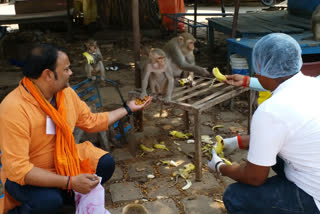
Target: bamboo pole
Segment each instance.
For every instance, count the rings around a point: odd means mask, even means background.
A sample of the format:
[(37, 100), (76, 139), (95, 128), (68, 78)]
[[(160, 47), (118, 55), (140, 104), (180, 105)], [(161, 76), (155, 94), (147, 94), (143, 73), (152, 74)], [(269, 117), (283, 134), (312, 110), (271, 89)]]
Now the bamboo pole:
[[(135, 72), (135, 87), (137, 88), (141, 88), (141, 73), (139, 67), (137, 63), (140, 59), (140, 35), (139, 16), (139, 0), (132, 0), (132, 26), (133, 30), (134, 48), (134, 52)], [(135, 114), (135, 119), (136, 123), (137, 131), (143, 131), (143, 113), (144, 112), (140, 111)]]
[(233, 21), (232, 28), (232, 33), (231, 37), (234, 38), (236, 37), (237, 25), (238, 21), (238, 17), (240, 4), (240, 0), (235, 0), (234, 11)]

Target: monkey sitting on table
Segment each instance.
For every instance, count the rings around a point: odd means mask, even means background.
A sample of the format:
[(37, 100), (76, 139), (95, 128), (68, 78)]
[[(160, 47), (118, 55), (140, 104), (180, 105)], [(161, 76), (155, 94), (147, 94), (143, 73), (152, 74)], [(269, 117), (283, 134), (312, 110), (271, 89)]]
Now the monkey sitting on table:
[(86, 57), (86, 61), (84, 64), (84, 68), (86, 72), (88, 78), (95, 80), (96, 78), (96, 76), (92, 74), (100, 71), (100, 76), (101, 80), (104, 80), (105, 78), (105, 68), (103, 64), (103, 58), (99, 48), (96, 41), (92, 40), (89, 40), (85, 45), (87, 49), (87, 52), (85, 52), (82, 54)]
[(174, 38), (167, 42), (167, 44), (163, 47), (168, 57), (177, 68), (173, 68), (174, 73), (174, 77), (182, 78), (180, 77), (186, 77), (186, 74), (189, 74), (188, 80), (189, 78), (194, 86), (196, 84), (193, 80), (193, 72), (198, 75), (203, 76), (210, 76), (210, 74), (206, 69), (195, 64), (195, 57), (193, 52), (194, 50), (194, 44), (196, 40), (191, 33), (183, 33), (182, 34)]
[(139, 98), (143, 98), (148, 95), (146, 91), (149, 83), (152, 94), (159, 95), (165, 95), (164, 102), (166, 103), (170, 101), (174, 86), (174, 79), (173, 72), (171, 64), (171, 60), (167, 59), (166, 55), (164, 51), (158, 48), (152, 48), (149, 52), (148, 58), (144, 57), (144, 62), (139, 66), (143, 68), (142, 83), (142, 91)]

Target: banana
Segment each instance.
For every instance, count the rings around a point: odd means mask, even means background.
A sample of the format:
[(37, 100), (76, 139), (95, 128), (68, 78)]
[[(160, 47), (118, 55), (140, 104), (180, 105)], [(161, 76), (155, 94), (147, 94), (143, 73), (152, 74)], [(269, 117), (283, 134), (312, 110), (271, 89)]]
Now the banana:
[(222, 74), (220, 72), (218, 68), (219, 67), (216, 67), (212, 69), (212, 72), (213, 74), (217, 79), (218, 80), (221, 82), (224, 80), (226, 80), (226, 77)]
[(188, 138), (191, 137), (192, 137), (192, 133), (185, 133), (185, 134)]
[(226, 158), (222, 158), (222, 157), (220, 158), (228, 165), (232, 165), (232, 163), (228, 160)]
[(214, 147), (215, 150), (218, 155), (223, 152), (224, 144), (223, 138), (219, 135), (216, 136), (217, 143)]
[(153, 144), (154, 148), (161, 149), (169, 151), (167, 147), (165, 145), (161, 144), (154, 144), (154, 146)]
[(175, 131), (171, 131), (169, 132), (170, 134), (171, 135), (175, 137), (177, 137), (183, 139), (187, 139), (190, 137), (188, 136), (189, 134), (190, 133), (184, 134), (178, 131), (173, 130)]
[(223, 128), (225, 126), (223, 125), (216, 125), (212, 127), (212, 129), (213, 133), (215, 129), (218, 128)]
[(140, 148), (145, 152), (152, 152), (155, 150), (153, 148), (149, 148), (142, 144), (140, 144)]
[(183, 86), (188, 83), (191, 82), (186, 78), (182, 78), (184, 79), (180, 79), (179, 82), (181, 86)]
[(88, 53), (88, 52), (84, 52), (83, 55), (84, 56), (85, 56), (88, 62), (88, 64), (93, 64), (94, 62), (94, 58), (92, 57), (93, 56)]

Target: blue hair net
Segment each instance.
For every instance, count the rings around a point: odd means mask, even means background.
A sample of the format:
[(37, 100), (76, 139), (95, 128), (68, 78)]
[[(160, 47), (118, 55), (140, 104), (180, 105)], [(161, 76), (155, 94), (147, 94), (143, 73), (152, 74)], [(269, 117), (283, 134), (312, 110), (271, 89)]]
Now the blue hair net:
[(254, 46), (252, 55), (253, 67), (255, 73), (274, 79), (276, 78), (288, 76), (293, 75), (299, 72), (301, 68), (302, 64), (301, 50), (300, 46), (297, 41), (290, 36), (286, 34), (280, 33), (273, 33), (265, 36), (260, 39)]

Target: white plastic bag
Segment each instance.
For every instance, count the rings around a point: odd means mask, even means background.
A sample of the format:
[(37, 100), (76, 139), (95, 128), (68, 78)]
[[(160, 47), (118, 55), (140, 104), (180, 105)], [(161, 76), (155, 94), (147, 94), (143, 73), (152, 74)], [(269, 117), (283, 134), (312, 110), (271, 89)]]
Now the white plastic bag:
[(96, 187), (86, 194), (82, 194), (74, 191), (75, 195), (76, 213), (74, 214), (112, 214), (107, 210), (105, 208), (105, 191), (102, 185), (99, 183)]

